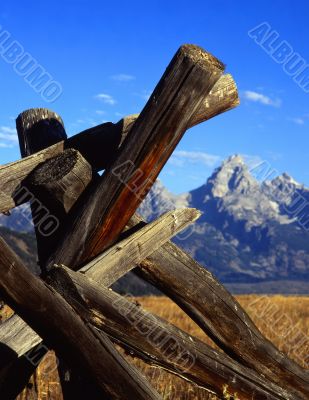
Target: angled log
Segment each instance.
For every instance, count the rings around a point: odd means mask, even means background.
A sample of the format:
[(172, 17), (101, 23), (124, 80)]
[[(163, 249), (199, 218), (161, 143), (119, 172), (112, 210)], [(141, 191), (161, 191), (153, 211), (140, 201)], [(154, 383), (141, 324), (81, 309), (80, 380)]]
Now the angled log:
[[(225, 360), (218, 360), (218, 358), (213, 358), (209, 360), (210, 355), (206, 352), (207, 348), (209, 350), (206, 345), (206, 349), (201, 351), (201, 346), (200, 342), (196, 343), (192, 338), (188, 337), (187, 339), (189, 344), (192, 344), (192, 339), (193, 341), (193, 349), (199, 349), (202, 353), (200, 356), (199, 361), (197, 365), (199, 366), (197, 370), (191, 371), (191, 375), (186, 375), (181, 372), (180, 375), (181, 376), (191, 380), (198, 384), (208, 388), (213, 385), (215, 385), (215, 389), (217, 393), (220, 389), (221, 380), (216, 380), (213, 378), (213, 383), (211, 378), (211, 385), (207, 379), (207, 384), (205, 384), (205, 376), (209, 376), (209, 368), (211, 371), (213, 364), (214, 359), (216, 368), (216, 369), (212, 371), (213, 377), (218, 373), (217, 369), (220, 368), (221, 371), (222, 367), (226, 374), (226, 372), (220, 363)], [(263, 390), (267, 391), (265, 392), (270, 391), (270, 393), (277, 393), (278, 397), (273, 398), (289, 399), (288, 398), (294, 399), (301, 398), (306, 398), (293, 393), (292, 397), (288, 392), (272, 386), (270, 382), (264, 382), (266, 386), (262, 389), (261, 389), (259, 381), (256, 382), (256, 378), (259, 375), (254, 375), (254, 372), (250, 375), (248, 370), (241, 365), (237, 364), (233, 365), (233, 371), (228, 372), (228, 375), (224, 375), (225, 384), (231, 380), (233, 384), (233, 377), (236, 371), (240, 371), (241, 377), (248, 377), (245, 379), (249, 379), (249, 381), (254, 382), (254, 385), (257, 385), (258, 388), (254, 388), (254, 392), (260, 393), (261, 397), (257, 398), (267, 398), (262, 396)], [(166, 361), (162, 360), (157, 353), (149, 353), (149, 345), (146, 349), (140, 348), (135, 348), (136, 355), (142, 354), (142, 358), (146, 357), (145, 360), (147, 360), (147, 353), (148, 355), (148, 362), (152, 360), (152, 361), (158, 357), (157, 365), (161, 365), (162, 367), (166, 368), (172, 372), (179, 374), (179, 365), (169, 365), (171, 364), (166, 365)], [(114, 332), (115, 336), (113, 337), (120, 342), (124, 342), (123, 341), (121, 336), (121, 341), (117, 335), (117, 330), (124, 332), (128, 332), (128, 338), (126, 339), (130, 344), (125, 344), (132, 350), (133, 346), (137, 343), (141, 343), (143, 338), (139, 337), (134, 339), (132, 344), (129, 340), (132, 336), (132, 332), (128, 330), (126, 325), (117, 328)], [(101, 268), (101, 272), (105, 279), (100, 281), (105, 283), (107, 282), (113, 283), (113, 274), (105, 274), (105, 270)], [(204, 283), (200, 279), (204, 277), (201, 275), (195, 284), (197, 288), (199, 285)], [(170, 328), (167, 324), (167, 330), (163, 332), (168, 332), (168, 336), (170, 333), (174, 338), (174, 331), (169, 331)], [(86, 309), (90, 308), (92, 309), (95, 305), (87, 303)], [(175, 337), (183, 339), (183, 333), (177, 331), (179, 335)], [(125, 273), (127, 266), (124, 259), (123, 273)], [(110, 328), (112, 326), (112, 322), (109, 319), (106, 323)], [(116, 323), (119, 323), (119, 316), (115, 316)], [(153, 328), (159, 326), (155, 321), (152, 326)], [(243, 381), (240, 386), (245, 388), (248, 383), (244, 384)], [(153, 322), (154, 316), (150, 316), (150, 322)], [(144, 321), (144, 316), (141, 320), (139, 317), (136, 321)], [(236, 383), (243, 379), (237, 377)], [(120, 251), (127, 250), (123, 247), (119, 246), (121, 247)], [(107, 316), (114, 315), (108, 311)], [(37, 343), (33, 337), (32, 337), (32, 342)], [(31, 336), (31, 332), (29, 332), (29, 341)], [(133, 313), (133, 315), (136, 315), (136, 309)], [(149, 354), (155, 356), (149, 358)], [(54, 277), (52, 274), (51, 278), (53, 281)], [(156, 345), (153, 351), (158, 347)], [(107, 303), (111, 304), (108, 299)], [(96, 316), (98, 315), (96, 311), (95, 313)], [(245, 398), (252, 398), (250, 397), (242, 397)], [(94, 321), (95, 320), (95, 316), (93, 316)], [(252, 390), (252, 386), (251, 388), (247, 390)], [(122, 302), (118, 305), (121, 306)], [(102, 310), (106, 310), (104, 307)], [(10, 327), (12, 329), (12, 323)], [(109, 290), (108, 293), (112, 291)], [(273, 397), (268, 397), (269, 399)], [(234, 387), (236, 386), (231, 385)], [(75, 275), (72, 276), (75, 277)], [(100, 320), (100, 318), (97, 319)], [(1, 335), (1, 329), (0, 332)], [(9, 331), (12, 332), (12, 330)], [(15, 318), (17, 317), (12, 317)], [(131, 324), (130, 320), (129, 321)], [(14, 328), (13, 331), (14, 333)], [(145, 341), (145, 336), (144, 339)], [(181, 359), (180, 362), (181, 364)], [(222, 391), (222, 386), (221, 389)], [(242, 389), (245, 390), (247, 389)]]
[[(59, 154), (66, 149), (70, 148), (77, 149), (82, 155), (96, 171), (102, 170), (110, 166), (112, 159), (118, 148), (122, 143), (139, 115), (125, 117), (116, 124), (110, 123), (105, 123), (95, 127), (86, 130), (72, 137), (57, 143), (21, 160), (1, 166), (0, 169), (0, 213), (6, 212), (20, 204), (14, 195), (20, 186), (21, 182), (26, 178), (29, 173), (41, 163)], [(189, 127), (213, 117), (234, 107), (239, 103), (236, 85), (231, 75), (228, 74), (221, 77), (215, 85), (213, 89), (209, 94), (205, 96), (201, 105), (190, 120)]]
[(143, 260), (154, 251), (158, 249), (168, 240), (184, 229), (190, 224), (199, 218), (201, 214), (198, 210), (194, 209), (185, 208), (168, 212), (153, 222), (143, 227), (130, 235), (126, 238), (119, 242), (87, 264), (80, 271), (92, 279), (99, 283), (109, 286), (109, 282), (115, 282), (124, 275), (124, 270), (127, 272)]
[(142, 112), (133, 126), (109, 169), (105, 172), (101, 180), (94, 185), (82, 202), (77, 202), (69, 216), (67, 224), (70, 228), (65, 230), (54, 254), (48, 262), (49, 268), (56, 263), (79, 266), (86, 260), (94, 257), (115, 242), (124, 227), (148, 192), (153, 183), (186, 130), (191, 117), (218, 80), (223, 71), (223, 65), (214, 57), (200, 48), (190, 45), (186, 45), (181, 47), (174, 57)]
[[(200, 105), (191, 117), (188, 125), (188, 129), (234, 108), (239, 105), (239, 100), (237, 88), (235, 82), (230, 74), (222, 75), (209, 93), (203, 97), (203, 100)], [(128, 116), (121, 120), (115, 125), (118, 126), (118, 130), (122, 132), (120, 137), (120, 141), (117, 146), (121, 146), (124, 140), (139, 116), (139, 114)], [(110, 157), (106, 157), (103, 162), (106, 161), (102, 169), (110, 166), (112, 160)], [(96, 133), (100, 126), (88, 130), (89, 134)], [(116, 151), (118, 147), (113, 147), (113, 150)]]
[[(184, 209), (167, 213), (157, 220), (148, 226), (144, 223), (136, 228), (134, 233), (127, 237), (97, 258), (96, 262), (89, 263), (84, 269), (83, 273), (92, 278), (97, 277), (102, 284), (109, 286), (113, 284), (119, 277), (124, 275), (128, 271), (164, 243), (172, 236), (176, 234), (199, 217), (199, 212), (194, 209)], [(15, 314), (1, 325), (0, 332), (0, 343), (9, 350), (6, 359), (2, 355), (0, 347), (0, 359), (4, 359), (3, 367), (12, 361), (17, 357), (20, 357), (28, 352), (40, 343), (41, 339), (20, 317)], [(119, 266), (115, 265), (115, 255), (122, 261)], [(115, 266), (118, 271), (113, 271)]]
[[(46, 276), (46, 261), (51, 255), (50, 251), (56, 245), (61, 227), (68, 212), (81, 194), (89, 184), (93, 175), (91, 166), (77, 150), (68, 148), (58, 155), (37, 166), (22, 183), (33, 198), (31, 202), (32, 215), (36, 234), (39, 263), (42, 272), (41, 276)], [(30, 109), (19, 115), (16, 122), (22, 155), (30, 155), (47, 147), (63, 140), (66, 136), (61, 118), (56, 115), (57, 120), (50, 117), (55, 113), (45, 109)], [(77, 372), (70, 369), (61, 357), (57, 354), (59, 361), (58, 370), (64, 399), (79, 399), (84, 389), (93, 400), (100, 399), (100, 389), (79, 376)], [(48, 231), (41, 229), (46, 225), (41, 223), (42, 215), (42, 209), (47, 211), (52, 222)], [(37, 363), (29, 366), (28, 371), (34, 373)], [(16, 375), (13, 370), (17, 365), (11, 367), (11, 375)], [(45, 347), (43, 353), (47, 352), (49, 348)], [(28, 382), (21, 382), (19, 387)], [(7, 388), (7, 381), (3, 385)]]
[[(52, 158), (41, 164), (30, 173), (25, 181), (25, 185), (35, 197), (43, 206), (56, 220), (58, 225), (52, 234), (42, 237), (38, 244), (38, 252), (41, 269), (44, 276), (46, 272), (45, 267), (46, 261), (50, 255), (50, 250), (55, 246), (58, 236), (57, 230), (65, 220), (66, 215), (78, 198), (88, 185), (92, 179), (93, 173), (91, 166), (81, 155), (76, 149), (66, 149), (64, 152)], [(81, 378), (76, 371), (72, 371), (61, 358), (56, 354), (59, 360), (58, 369), (61, 383), (61, 387), (64, 399), (76, 399), (83, 398), (83, 391), (87, 392), (89, 397), (93, 400), (100, 399), (100, 390), (94, 385)], [(34, 370), (36, 364), (32, 369), (32, 373)]]
[(107, 333), (114, 341), (122, 346), (131, 354), (142, 359), (151, 365), (162, 367), (167, 370), (206, 389), (216, 393), (219, 397), (223, 397), (223, 389), (226, 385), (230, 393), (237, 393), (237, 399), (301, 399), (296, 395), (289, 392), (262, 378), (256, 373), (234, 362), (223, 354), (216, 351), (197, 339), (150, 313), (145, 311), (138, 304), (131, 302), (107, 288), (100, 286), (86, 276), (62, 266), (53, 269), (50, 275), (51, 283), (73, 307), (76, 311), (97, 328)]
[(33, 155), (17, 161), (4, 165), (0, 167), (0, 212), (3, 213), (8, 211), (22, 204), (27, 200), (17, 197), (22, 183), (33, 170), (45, 161), (61, 153), (64, 149), (63, 142), (51, 146)]
[(116, 399), (132, 398), (141, 399), (159, 399), (160, 397), (136, 369), (128, 364), (125, 360), (115, 349), (113, 345), (105, 334), (99, 333), (74, 311), (59, 293), (38, 278), (31, 274), (5, 242), (0, 237), (0, 291), (7, 301), (7, 303), (21, 315), (30, 326), (44, 338), (50, 347), (55, 349), (62, 355), (69, 365), (80, 368), (88, 379), (95, 382), (100, 387), (103, 398)]
[[(114, 282), (123, 274), (123, 265), (126, 265), (126, 269), (133, 267), (153, 251), (158, 248), (174, 235), (178, 233), (199, 217), (200, 213), (194, 209), (183, 209), (173, 211), (168, 213), (149, 225), (144, 227), (120, 242), (85, 268), (84, 273), (88, 273), (91, 278), (99, 277), (103, 270), (105, 278)], [(3, 379), (8, 375), (12, 375), (12, 370), (22, 364), (29, 358), (24, 356), (24, 352), (32, 352), (31, 347), (40, 343), (34, 332), (28, 330), (19, 318), (15, 316), (6, 322), (6, 327), (1, 327), (0, 334), (0, 340), (9, 349), (16, 352), (19, 356), (23, 356), (21, 360), (15, 365), (11, 367), (11, 373), (2, 372), (3, 382), (2, 392), (9, 389), (7, 380)], [(62, 379), (62, 387), (66, 398), (74, 397), (77, 400), (82, 393), (80, 385), (85, 388), (85, 382), (80, 383), (79, 379), (73, 371), (68, 370), (64, 363), (60, 360), (61, 368), (59, 372)], [(10, 340), (11, 334), (21, 329), (21, 334), (17, 336), (18, 343)], [(11, 358), (7, 359), (4, 365), (7, 365), (10, 360), (14, 361), (14, 354), (11, 354)], [(38, 364), (28, 366), (30, 371), (35, 369)], [(20, 347), (28, 344), (29, 348)], [(86, 389), (89, 394), (91, 387)], [(95, 398), (94, 392), (91, 399)], [(43, 353), (43, 347), (39, 348)], [(31, 375), (29, 371), (27, 377)], [(22, 383), (18, 386), (22, 387)]]
[[(22, 157), (26, 157), (67, 138), (61, 117), (52, 111), (40, 108), (28, 110), (19, 115), (16, 121), (17, 132), (19, 138), (20, 150)], [(24, 180), (15, 188), (14, 195), (14, 202), (20, 204), (29, 201), (31, 204), (32, 217), (36, 233), (38, 253), (38, 262), (42, 270), (43, 259), (59, 227), (63, 215), (59, 211), (52, 207), (53, 202), (49, 202), (48, 206), (42, 202), (42, 198), (39, 191), (35, 191), (36, 185), (32, 187)], [(25, 357), (22, 357), (9, 367), (1, 377), (0, 390), (7, 399), (15, 399), (28, 382), (30, 377), (35, 370), (36, 366)], [(23, 375), (19, 372), (23, 370)], [(40, 169), (40, 163), (37, 168)]]
[[(218, 345), (231, 357), (287, 390), (294, 391), (304, 398), (309, 394), (309, 373), (281, 352), (268, 340), (264, 337), (241, 306), (215, 278), (212, 274), (194, 260), (177, 246), (169, 242), (164, 245), (140, 264), (139, 275), (174, 300), (212, 339)], [(129, 223), (130, 228), (136, 225), (140, 227), (142, 220), (135, 214)]]

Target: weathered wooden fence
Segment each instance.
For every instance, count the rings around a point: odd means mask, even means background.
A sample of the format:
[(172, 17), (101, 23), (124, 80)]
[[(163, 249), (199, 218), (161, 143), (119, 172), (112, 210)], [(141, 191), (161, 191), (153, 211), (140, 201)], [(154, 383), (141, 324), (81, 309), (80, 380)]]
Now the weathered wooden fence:
[[(106, 123), (67, 138), (62, 120), (56, 113), (45, 109), (32, 109), (24, 112), (16, 119), (22, 159), (0, 167), (0, 212), (5, 212), (30, 200), (37, 239), (41, 278), (32, 275), (5, 242), (0, 237), (0, 294), (17, 313), (0, 325), (0, 399), (14, 399), (27, 383), (37, 364), (33, 360), (41, 359), (48, 349), (54, 349), (60, 361), (59, 369), (64, 399), (160, 399), (159, 395), (140, 372), (117, 351), (116, 344), (148, 363), (169, 371), (226, 399), (226, 387), (240, 399), (307, 399), (309, 395), (309, 378), (307, 372), (272, 345), (258, 330), (240, 305), (212, 275), (174, 244), (168, 240), (197, 219), (200, 213), (194, 209), (174, 210), (147, 224), (135, 213), (186, 130), (236, 106), (238, 102), (237, 89), (232, 77), (224, 74), (224, 65), (209, 53), (194, 45), (184, 45), (178, 50), (140, 115), (126, 117), (116, 124)], [(154, 285), (179, 305), (224, 352), (219, 352), (111, 290), (110, 286), (132, 269), (141, 277)]]

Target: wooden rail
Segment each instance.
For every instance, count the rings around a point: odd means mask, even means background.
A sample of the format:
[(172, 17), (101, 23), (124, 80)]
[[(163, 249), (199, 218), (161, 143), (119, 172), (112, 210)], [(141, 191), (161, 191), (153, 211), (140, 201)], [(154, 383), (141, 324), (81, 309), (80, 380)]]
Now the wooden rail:
[[(71, 148), (76, 149), (89, 163), (96, 171), (102, 170), (110, 165), (112, 157), (116, 152), (124, 140), (139, 115), (133, 115), (120, 120), (117, 124), (109, 123), (105, 123), (89, 129), (63, 141), (57, 143), (21, 160), (1, 166), (0, 169), (0, 213), (6, 212), (20, 204), (18, 197), (15, 196), (24, 179), (28, 176), (30, 172), (43, 162), (63, 152), (63, 150)], [(205, 95), (200, 107), (190, 119), (189, 128), (201, 122), (209, 119), (233, 108), (239, 103), (236, 84), (231, 76), (227, 74), (222, 76), (208, 95)]]

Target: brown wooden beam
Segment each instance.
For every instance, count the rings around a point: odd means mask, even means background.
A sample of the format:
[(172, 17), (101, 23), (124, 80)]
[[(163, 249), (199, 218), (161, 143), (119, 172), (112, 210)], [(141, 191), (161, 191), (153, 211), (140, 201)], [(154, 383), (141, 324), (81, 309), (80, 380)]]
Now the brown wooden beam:
[[(22, 181), (26, 178), (29, 173), (41, 163), (59, 154), (66, 149), (71, 148), (75, 149), (80, 152), (85, 159), (89, 162), (93, 169), (97, 171), (105, 169), (111, 164), (112, 158), (115, 153), (124, 140), (139, 115), (125, 117), (116, 124), (108, 122), (86, 130), (72, 137), (51, 146), (21, 160), (1, 166), (0, 169), (0, 213), (6, 212), (20, 204), (14, 195), (18, 189)], [(222, 76), (215, 85), (213, 89), (204, 99), (200, 107), (192, 117), (189, 124), (190, 127), (237, 106), (239, 102), (236, 85), (231, 75), (227, 74)]]
[[(268, 340), (261, 333), (238, 302), (216, 279), (206, 268), (202, 267), (186, 253), (173, 243), (168, 242), (141, 263), (137, 274), (167, 295), (187, 313), (212, 339), (222, 349), (231, 357), (245, 366), (249, 366), (253, 370), (287, 390), (294, 391), (305, 399), (309, 392), (309, 373), (280, 351)], [(128, 224), (131, 228), (136, 225), (140, 226), (142, 219), (135, 214)]]
[(134, 367), (129, 365), (125, 360), (116, 350), (106, 335), (99, 333), (93, 328), (83, 318), (79, 316), (59, 294), (49, 286), (31, 273), (27, 269), (4, 241), (0, 237), (0, 290), (7, 302), (40, 336), (44, 338), (50, 347), (55, 349), (63, 356), (67, 363), (75, 368), (80, 368), (88, 379), (95, 382), (101, 388), (102, 398), (115, 399), (133, 398), (142, 400), (147, 399), (159, 399), (160, 397)]
[(275, 399), (294, 400), (303, 398), (275, 385), (251, 370), (234, 362), (223, 354), (216, 351), (197, 339), (191, 336), (160, 318), (143, 310), (141, 306), (128, 300), (109, 289), (99, 285), (84, 275), (62, 266), (52, 269), (50, 276), (52, 284), (81, 316), (97, 328), (109, 334), (112, 340), (124, 347), (130, 353), (151, 365), (158, 366), (204, 388), (216, 393), (219, 397), (223, 397), (223, 389), (226, 385), (231, 394), (237, 393), (238, 399)]
[[(52, 111), (42, 108), (33, 108), (25, 111), (18, 116), (16, 120), (16, 126), (19, 139), (20, 152), (23, 158), (26, 157), (66, 139), (67, 137), (61, 117)], [(53, 232), (59, 228), (60, 222), (63, 218), (63, 214), (59, 212), (57, 215), (55, 208), (46, 209), (46, 205), (42, 204), (42, 200), (39, 193), (28, 192), (30, 188), (26, 188), (23, 181), (14, 196), (21, 198), (23, 197), (30, 198), (32, 217), (34, 224), (37, 243), (39, 263), (42, 268), (42, 258), (44, 258), (46, 252), (51, 246), (52, 239), (55, 235)], [(41, 227), (42, 220), (49, 217), (51, 224), (51, 232), (45, 233)], [(51, 205), (50, 206), (54, 205), (52, 200)]]
[(87, 264), (79, 271), (85, 274), (90, 278), (108, 287), (110, 282), (115, 282), (124, 275), (124, 270), (127, 272), (143, 260), (150, 254), (161, 247), (164, 243), (198, 219), (201, 214), (198, 210), (191, 208), (184, 208), (168, 212), (148, 225), (142, 227), (98, 256)]
[(222, 74), (224, 67), (217, 59), (200, 48), (192, 45), (185, 45), (180, 48), (174, 57), (139, 117), (133, 126), (110, 167), (82, 200), (77, 202), (71, 213), (66, 224), (69, 228), (65, 230), (53, 256), (48, 261), (49, 267), (61, 263), (79, 266), (86, 260), (94, 257), (109, 246), (116, 240), (128, 221), (144, 198), (163, 167), (188, 127), (190, 119), (196, 110)]
[(20, 190), (20, 196), (29, 196), (31, 200), (33, 222), (36, 229), (37, 245), (40, 268), (44, 271), (46, 261), (51, 254), (51, 250), (55, 246), (63, 224), (68, 213), (79, 197), (91, 182), (93, 174), (92, 168), (79, 152), (73, 149), (67, 149), (62, 153), (42, 163), (29, 174), (22, 184), (23, 190)]
[(34, 108), (25, 111), (18, 116), (16, 121), (16, 125), (19, 141), (21, 154), (23, 158), (55, 144), (66, 139), (67, 137), (62, 119), (57, 113), (45, 108)]

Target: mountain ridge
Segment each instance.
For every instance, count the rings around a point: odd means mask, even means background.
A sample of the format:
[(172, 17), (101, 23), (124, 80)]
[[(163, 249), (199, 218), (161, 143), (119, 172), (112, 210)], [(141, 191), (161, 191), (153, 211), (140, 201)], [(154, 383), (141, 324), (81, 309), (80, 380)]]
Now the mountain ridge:
[[(202, 211), (202, 216), (194, 225), (175, 237), (174, 241), (217, 276), (223, 283), (248, 283), (285, 280), (302, 281), (306, 283), (309, 278), (309, 189), (297, 182), (286, 173), (277, 176), (270, 180), (258, 181), (255, 176), (259, 169), (249, 169), (241, 156), (235, 155), (225, 160), (213, 173), (202, 186), (181, 195), (176, 195), (168, 191), (158, 179), (138, 210), (146, 220), (150, 221), (159, 217), (162, 213), (176, 208), (187, 207), (197, 208)], [(12, 210), (11, 216), (0, 215), (0, 225), (16, 231), (34, 233), (28, 204)]]
[[(225, 160), (213, 173), (202, 186), (187, 193), (182, 194), (177, 200), (182, 206), (198, 208), (204, 213), (195, 224), (194, 229), (182, 240), (178, 236), (174, 240), (202, 264), (206, 266), (223, 282), (249, 282), (282, 279), (293, 279), (308, 280), (309, 273), (309, 189), (298, 183), (286, 173), (276, 177), (269, 181), (258, 182), (240, 155), (234, 155)], [(165, 190), (161, 182), (157, 182), (139, 210), (143, 216), (149, 220), (156, 218), (161, 214), (176, 205), (174, 195)], [(296, 204), (298, 199), (304, 199), (308, 201), (301, 210), (301, 218), (298, 218)], [(148, 212), (152, 207), (153, 213)], [(165, 199), (161, 203), (160, 198)]]

